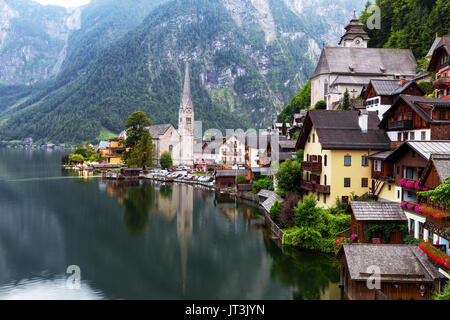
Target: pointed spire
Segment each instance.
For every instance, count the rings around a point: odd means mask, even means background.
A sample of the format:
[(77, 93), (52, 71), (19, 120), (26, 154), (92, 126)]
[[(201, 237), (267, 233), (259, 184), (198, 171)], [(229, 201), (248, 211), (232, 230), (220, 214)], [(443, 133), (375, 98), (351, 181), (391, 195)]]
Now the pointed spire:
[(180, 109), (187, 109), (185, 108), (190, 107), (192, 108), (191, 94), (190, 85), (189, 64), (189, 59), (188, 54), (186, 54), (185, 63), (185, 76), (183, 93), (181, 102)]
[(357, 19), (356, 12), (356, 10), (354, 10), (354, 12), (353, 19)]

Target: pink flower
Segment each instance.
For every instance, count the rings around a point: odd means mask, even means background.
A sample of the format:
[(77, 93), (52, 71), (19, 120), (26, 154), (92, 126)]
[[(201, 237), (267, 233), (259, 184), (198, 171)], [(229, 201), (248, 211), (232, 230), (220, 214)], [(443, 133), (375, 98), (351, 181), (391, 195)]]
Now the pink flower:
[(406, 182), (406, 180), (402, 178), (399, 182), (401, 186), (404, 186)]
[(408, 203), (407, 204), (407, 208), (410, 209), (412, 208), (412, 205)]
[(414, 185), (415, 184), (411, 181), (407, 181), (405, 185), (408, 189), (413, 189)]
[(419, 187), (419, 183), (417, 180), (414, 184), (414, 186), (415, 190), (416, 190), (420, 191), (421, 189), (420, 185)]

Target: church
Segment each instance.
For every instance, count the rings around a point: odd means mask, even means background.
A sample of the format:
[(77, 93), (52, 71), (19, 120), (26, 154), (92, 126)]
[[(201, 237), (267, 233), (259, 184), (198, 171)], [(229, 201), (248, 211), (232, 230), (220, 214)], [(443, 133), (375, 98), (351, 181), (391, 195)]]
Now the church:
[(417, 64), (411, 49), (368, 48), (368, 43), (370, 38), (355, 14), (350, 22), (345, 28), (346, 32), (341, 38), (338, 47), (324, 47), (322, 51), (314, 73), (311, 79), (311, 102), (314, 106), (319, 100), (326, 100), (328, 110), (332, 109), (333, 104), (341, 100), (347, 89), (351, 98), (355, 98), (360, 94), (362, 89), (368, 85), (371, 79), (390, 80), (414, 79), (416, 76), (416, 70)]
[[(188, 59), (186, 59), (185, 70), (185, 75), (184, 86), (179, 109), (178, 130), (171, 124), (158, 124), (147, 127), (149, 131), (155, 146), (155, 152), (157, 155), (156, 165), (159, 165), (159, 160), (162, 154), (167, 151), (171, 153), (174, 166), (182, 166), (194, 167), (194, 110), (191, 96), (190, 83), (189, 64)], [(125, 131), (120, 134), (121, 139), (126, 139), (126, 133)]]

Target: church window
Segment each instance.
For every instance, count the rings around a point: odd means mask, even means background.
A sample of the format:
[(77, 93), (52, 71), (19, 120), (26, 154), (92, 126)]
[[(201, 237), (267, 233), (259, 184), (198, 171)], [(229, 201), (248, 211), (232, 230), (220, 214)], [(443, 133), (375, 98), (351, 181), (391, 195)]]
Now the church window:
[(186, 118), (186, 122), (187, 124), (191, 124), (191, 118)]

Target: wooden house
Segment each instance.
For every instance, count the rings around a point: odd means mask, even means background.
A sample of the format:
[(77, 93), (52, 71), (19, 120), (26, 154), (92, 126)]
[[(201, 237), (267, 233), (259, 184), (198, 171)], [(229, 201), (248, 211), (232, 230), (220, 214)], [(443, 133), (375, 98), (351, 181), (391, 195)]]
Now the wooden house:
[(433, 86), (436, 91), (436, 97), (441, 98), (450, 98), (450, 35), (445, 35), (447, 36), (443, 36), (435, 46), (431, 56), (428, 71), (435, 72), (436, 74), (436, 79), (433, 83)]
[(367, 111), (376, 111), (380, 119), (382, 119), (385, 112), (389, 109), (400, 94), (405, 94), (417, 96), (423, 96), (424, 92), (423, 91), (414, 80), (409, 80), (401, 79), (403, 80), (387, 79), (371, 79), (367, 87), (363, 88), (361, 96), (364, 101), (364, 104)]
[(245, 175), (245, 176), (249, 175), (249, 170), (240, 169), (238, 170), (217, 170), (215, 173), (215, 179), (216, 187), (220, 189), (223, 188), (232, 188), (237, 186), (237, 182), (236, 182), (238, 174), (239, 175)]
[[(340, 284), (344, 289), (345, 297), (350, 300), (430, 300), (434, 290), (441, 288), (441, 284), (444, 280), (438, 269), (427, 256), (418, 246), (390, 244), (386, 245), (366, 244), (343, 244), (337, 255), (341, 258)], [(379, 286), (375, 286), (378, 278)]]
[(379, 125), (379, 127), (386, 131), (391, 141), (391, 148), (397, 147), (406, 141), (450, 140), (450, 99), (443, 99), (405, 95), (400, 95), (395, 101), (390, 109), (386, 111)]
[[(372, 243), (372, 238), (379, 239), (380, 243), (385, 243), (385, 236), (381, 230), (374, 234), (372, 234), (370, 239), (365, 239), (365, 235), (364, 232), (365, 228), (372, 224), (385, 224), (392, 223), (407, 226), (407, 218), (403, 211), (403, 210), (399, 203), (389, 202), (364, 202), (352, 201), (347, 208), (347, 213), (351, 215), (351, 231), (356, 237), (355, 241), (359, 241), (363, 243)], [(389, 241), (386, 243), (393, 244), (403, 244), (402, 231), (398, 228), (389, 235)]]

